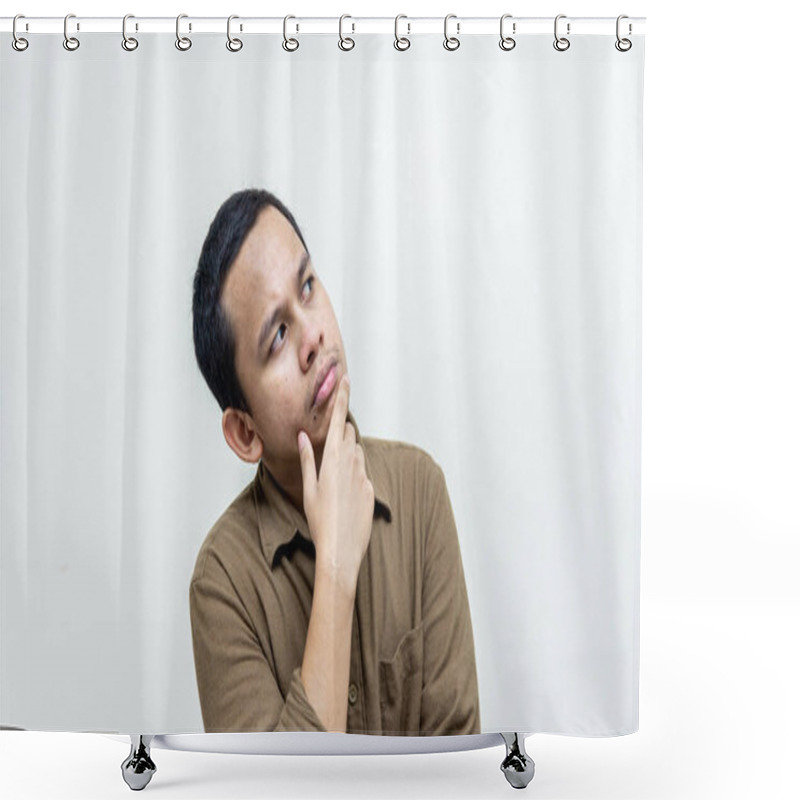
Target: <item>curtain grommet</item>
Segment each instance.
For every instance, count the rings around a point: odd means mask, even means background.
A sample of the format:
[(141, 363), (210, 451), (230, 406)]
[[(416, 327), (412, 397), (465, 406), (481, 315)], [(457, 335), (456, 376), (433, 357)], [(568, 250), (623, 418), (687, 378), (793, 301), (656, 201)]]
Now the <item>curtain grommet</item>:
[(18, 14), (13, 18), (12, 29), (12, 46), (15, 51), (22, 52), (28, 48), (29, 44), (28, 40), (23, 37), (20, 37), (17, 32), (17, 20), (26, 18), (24, 15)]
[(243, 48), (243, 44), (242, 40), (231, 36), (231, 22), (235, 19), (239, 19), (238, 15), (232, 15), (228, 17), (227, 26), (227, 36), (226, 47), (229, 52), (238, 52)]
[[(181, 19), (189, 18), (187, 14), (179, 14), (176, 19), (176, 40), (175, 45), (178, 50), (184, 52), (190, 49), (192, 45), (192, 41), (189, 37), (181, 35), (180, 28), (180, 23)], [(191, 33), (191, 24), (189, 24), (189, 30)]]
[[(443, 45), (445, 49), (451, 52), (457, 50), (460, 46), (460, 40), (455, 36), (448, 36), (448, 23), (450, 19), (457, 18), (455, 14), (449, 14), (445, 17), (444, 24), (444, 40)], [(460, 34), (460, 23), (457, 22), (456, 29), (456, 33)]]
[[(554, 32), (555, 40), (553, 45), (556, 50), (560, 52), (564, 52), (569, 49), (571, 42), (565, 37), (559, 36), (558, 25), (560, 19), (566, 19), (568, 15), (560, 14), (555, 17), (554, 26)], [(567, 26), (567, 35), (570, 35), (570, 24), (568, 21)]]
[[(339, 40), (338, 45), (341, 50), (346, 52), (353, 50), (355, 46), (355, 42), (353, 38), (343, 36), (343, 23), (345, 19), (352, 19), (351, 15), (345, 14), (340, 17), (339, 22)], [(352, 33), (355, 33), (355, 24), (352, 22)]]
[(135, 38), (127, 35), (127, 20), (135, 17), (131, 14), (127, 14), (123, 17), (122, 28), (122, 40), (121, 45), (124, 50), (131, 52), (137, 49), (139, 44), (138, 40)]
[[(287, 35), (287, 28), (288, 20), (297, 18), (291, 15), (287, 15), (284, 19), (283, 28), (283, 39), (282, 46), (285, 51), (292, 52), (296, 51), (299, 47), (299, 41), (295, 38), (289, 38)], [(295, 30), (299, 31), (299, 25)]]
[[(512, 14), (503, 14), (500, 20), (500, 38), (499, 47), (506, 52), (513, 50), (516, 45), (516, 40), (512, 37), (504, 35), (504, 23), (506, 19), (512, 18)], [(516, 34), (515, 23), (512, 23), (512, 32)]]
[[(402, 14), (395, 17), (395, 38), (394, 45), (395, 49), (402, 52), (407, 50), (411, 47), (411, 42), (409, 38), (399, 36), (399, 19), (407, 19), (406, 15)], [(407, 23), (407, 35), (410, 35), (410, 23)]]
[[(76, 18), (75, 14), (70, 13), (65, 16), (64, 21), (64, 36), (63, 47), (70, 52), (77, 50), (80, 45), (80, 42), (78, 38), (69, 35), (68, 30), (68, 22), (70, 18)], [(79, 24), (76, 29), (79, 30)]]

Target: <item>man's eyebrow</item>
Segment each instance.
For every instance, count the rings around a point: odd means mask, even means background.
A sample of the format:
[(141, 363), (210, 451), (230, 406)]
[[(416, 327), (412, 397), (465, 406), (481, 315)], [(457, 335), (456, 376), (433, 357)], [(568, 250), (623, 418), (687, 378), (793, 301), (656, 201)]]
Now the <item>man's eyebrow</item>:
[[(285, 311), (287, 306), (286, 303), (281, 303), (278, 307), (273, 310), (264, 321), (260, 330), (257, 345), (257, 353), (260, 353), (266, 339), (273, 327), (279, 315)], [(309, 262), (309, 255), (305, 251), (299, 263), (296, 281), (299, 287), (304, 273)]]

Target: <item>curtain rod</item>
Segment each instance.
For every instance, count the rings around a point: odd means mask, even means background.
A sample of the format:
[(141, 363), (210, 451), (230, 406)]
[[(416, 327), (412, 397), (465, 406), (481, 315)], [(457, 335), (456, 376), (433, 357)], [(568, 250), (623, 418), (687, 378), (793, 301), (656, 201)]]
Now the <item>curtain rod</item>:
[[(560, 15), (559, 29), (565, 31), (569, 24), (569, 34), (615, 35), (618, 18), (574, 17)], [(372, 33), (394, 34), (395, 30), (395, 17), (364, 17), (347, 15), (342, 24), (345, 34)], [(122, 33), (122, 17), (83, 17), (76, 15), (69, 18), (69, 33)], [(450, 31), (458, 35), (499, 34), (500, 17), (454, 17), (449, 20)], [(315, 17), (293, 16), (289, 23), (289, 30), (296, 34), (339, 34), (341, 20), (337, 17)], [(285, 17), (236, 17), (232, 24), (232, 30), (246, 34), (283, 34)], [(505, 30), (512, 35), (539, 34), (553, 34), (555, 17), (508, 17), (505, 21)], [(17, 21), (17, 34), (64, 33), (64, 17), (33, 17), (21, 16)], [(426, 34), (442, 34), (444, 29), (444, 17), (403, 17), (398, 22), (401, 35)], [(215, 33), (227, 33), (228, 17), (202, 17), (182, 15), (181, 30), (192, 34)], [(127, 22), (127, 32), (151, 33), (176, 32), (176, 17), (132, 17)], [(644, 34), (646, 17), (626, 17), (623, 21), (623, 35)], [(2, 17), (0, 21), (0, 31), (11, 33), (13, 27), (13, 17)]]

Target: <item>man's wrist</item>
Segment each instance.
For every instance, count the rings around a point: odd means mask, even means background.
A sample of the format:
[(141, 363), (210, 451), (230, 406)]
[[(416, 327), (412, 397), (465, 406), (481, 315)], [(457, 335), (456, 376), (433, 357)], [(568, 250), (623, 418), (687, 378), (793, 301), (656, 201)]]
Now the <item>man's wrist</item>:
[(357, 576), (354, 578), (346, 574), (344, 570), (338, 567), (334, 559), (329, 558), (323, 553), (318, 552), (316, 557), (315, 574), (315, 584), (314, 593), (320, 592), (326, 595), (328, 599), (337, 604), (344, 602), (349, 603), (351, 607), (354, 604), (357, 580)]

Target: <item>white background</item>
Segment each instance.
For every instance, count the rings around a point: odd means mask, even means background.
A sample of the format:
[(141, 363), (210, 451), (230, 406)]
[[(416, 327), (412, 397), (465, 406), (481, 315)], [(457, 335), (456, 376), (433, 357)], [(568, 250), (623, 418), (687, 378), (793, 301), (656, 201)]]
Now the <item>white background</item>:
[[(239, 15), (356, 16), (499, 16), (503, 13), (542, 16), (646, 16), (644, 169), (643, 474), (640, 732), (609, 741), (535, 735), (526, 743), (537, 764), (537, 776), (526, 791), (540, 798), (796, 798), (799, 778), (791, 767), (798, 751), (800, 598), (796, 577), (800, 551), (800, 516), (795, 499), (800, 485), (800, 317), (800, 267), (796, 231), (800, 219), (796, 57), (792, 38), (800, 27), (800, 9), (790, 3), (638, 3), (625, 7), (573, 0), (566, 8), (547, 3), (515, 8), (487, 0), (405, 5), (350, 0), (347, 7), (303, 0), (286, 7), (238, 0), (236, 7), (197, 0), (190, 6), (141, 0), (133, 5), (85, 0), (78, 8), (51, 1), (3, 12), (39, 16), (112, 16)], [(512, 792), (498, 769), (504, 750), (498, 749), (441, 755), (331, 758), (229, 756), (153, 751), (159, 771), (146, 791), (166, 797), (501, 797)], [(0, 765), (4, 798), (128, 796), (119, 769), (128, 747), (101, 735), (1, 732)]]

